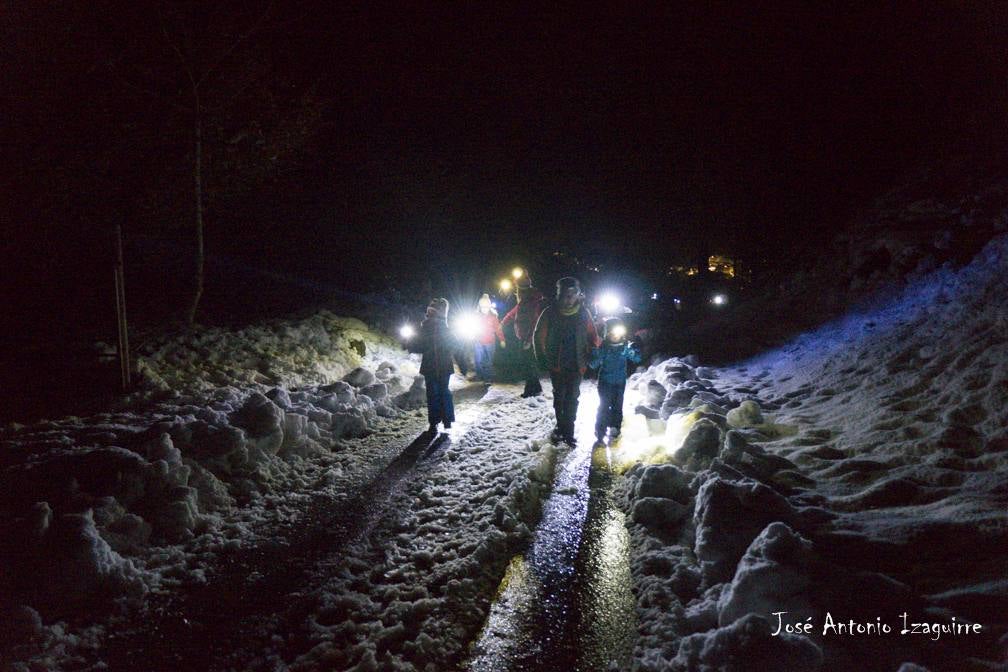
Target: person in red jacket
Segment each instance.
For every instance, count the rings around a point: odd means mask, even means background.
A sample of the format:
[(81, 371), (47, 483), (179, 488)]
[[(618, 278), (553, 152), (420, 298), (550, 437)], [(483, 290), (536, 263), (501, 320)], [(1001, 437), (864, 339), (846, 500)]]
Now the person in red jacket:
[(575, 445), (574, 426), (582, 377), (591, 359), (593, 349), (601, 344), (592, 315), (583, 304), (583, 296), (578, 279), (566, 276), (556, 282), (556, 301), (542, 312), (535, 328), (533, 340), (536, 358), (541, 366), (549, 370), (553, 387), (554, 407), (557, 425), (551, 438), (555, 441), (561, 440), (571, 445)]
[(489, 295), (484, 292), (478, 303), (480, 330), (475, 343), (475, 367), (478, 380), (491, 383), (492, 377), (492, 364), (495, 340), (503, 349), (505, 345), (505, 339), (501, 324), (494, 309)]
[(502, 325), (506, 326), (513, 323), (516, 336), (521, 348), (518, 361), (525, 381), (524, 391), (521, 396), (526, 398), (539, 395), (542, 391), (537, 364), (535, 360), (532, 342), (535, 326), (543, 309), (545, 299), (541, 292), (534, 288), (527, 273), (517, 280), (516, 294), (517, 304), (504, 317)]

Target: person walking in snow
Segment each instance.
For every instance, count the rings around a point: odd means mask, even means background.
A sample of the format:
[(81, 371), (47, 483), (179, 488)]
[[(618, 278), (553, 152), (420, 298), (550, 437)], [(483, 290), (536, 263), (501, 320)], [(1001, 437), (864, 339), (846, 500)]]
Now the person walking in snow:
[(604, 339), (602, 345), (593, 350), (589, 367), (598, 370), (598, 378), (597, 389), (600, 402), (596, 417), (595, 430), (596, 439), (602, 443), (608, 428), (612, 428), (611, 436), (615, 439), (619, 436), (623, 418), (622, 408), (627, 377), (627, 362), (641, 363), (641, 355), (638, 348), (632, 343), (626, 341), (626, 325), (618, 318), (610, 318), (604, 321)]
[(541, 292), (534, 288), (527, 273), (516, 281), (516, 295), (517, 304), (507, 313), (502, 322), (503, 326), (513, 325), (520, 349), (517, 359), (523, 377), (525, 381), (524, 390), (521, 396), (526, 398), (539, 395), (542, 391), (539, 370), (534, 354), (533, 343), (534, 329), (543, 309), (545, 299)]
[(479, 300), (478, 305), (480, 325), (480, 330), (475, 343), (475, 367), (478, 379), (484, 382), (491, 382), (493, 373), (492, 366), (495, 340), (502, 349), (506, 347), (502, 326), (488, 294), (484, 293)]
[(581, 380), (593, 351), (600, 343), (593, 318), (583, 303), (584, 298), (578, 279), (566, 276), (556, 282), (556, 301), (544, 310), (538, 320), (533, 335), (535, 355), (539, 363), (550, 372), (554, 398), (553, 402), (557, 425), (551, 438), (555, 441), (561, 440), (571, 445), (575, 445), (574, 428)]
[(409, 351), (422, 353), (420, 372), (424, 377), (425, 381), (429, 424), (428, 433), (436, 433), (438, 424), (442, 422), (445, 429), (450, 429), (455, 419), (452, 395), (449, 389), (450, 376), (454, 371), (453, 361), (457, 362), (464, 375), (467, 369), (465, 358), (461, 355), (459, 345), (449, 329), (447, 322), (449, 303), (445, 298), (434, 298), (428, 305), (425, 318), (421, 324), (418, 336), (410, 345)]

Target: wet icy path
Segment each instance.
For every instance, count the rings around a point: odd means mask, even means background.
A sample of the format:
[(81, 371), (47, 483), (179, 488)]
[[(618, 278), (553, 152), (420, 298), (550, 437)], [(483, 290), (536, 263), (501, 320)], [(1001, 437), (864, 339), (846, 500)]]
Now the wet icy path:
[(586, 382), (582, 388), (576, 427), (578, 446), (565, 454), (557, 468), (552, 494), (544, 506), (543, 516), (528, 554), (513, 557), (467, 667), (475, 671), (559, 669), (586, 670), (622, 669), (627, 665), (636, 634), (636, 621), (629, 563), (629, 542), (623, 515), (613, 497), (614, 477), (608, 466), (607, 447), (594, 447), (593, 427), (598, 400), (595, 386)]

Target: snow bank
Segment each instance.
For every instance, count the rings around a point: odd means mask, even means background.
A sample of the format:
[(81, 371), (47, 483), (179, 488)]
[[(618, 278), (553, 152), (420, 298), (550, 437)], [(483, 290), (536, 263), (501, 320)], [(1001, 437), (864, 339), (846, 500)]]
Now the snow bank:
[[(914, 286), (874, 308), (835, 322), (733, 369), (703, 370), (684, 358), (659, 361), (631, 376), (630, 387), (639, 395), (642, 420), (666, 419), (666, 436), (648, 432), (636, 437), (651, 442), (640, 464), (627, 470), (623, 486), (634, 555), (632, 564), (641, 634), (633, 662), (636, 670), (792, 669), (797, 670), (988, 670), (1003, 662), (999, 640), (1008, 630), (1008, 591), (1004, 590), (1002, 549), (1008, 540), (1005, 486), (1008, 481), (1008, 316), (1008, 237), (993, 240), (971, 263), (957, 271), (947, 266), (919, 276)], [(874, 624), (877, 619), (899, 629), (903, 611), (933, 622), (981, 623), (983, 635), (930, 641), (904, 636), (838, 638), (822, 631), (826, 617)], [(812, 633), (777, 633), (778, 612), (791, 623), (815, 623)]]
[(9, 568), (0, 578), (4, 610), (29, 604), (49, 622), (86, 608), (142, 599), (148, 591), (182, 580), (200, 580), (192, 559), (193, 548), (211, 556), (221, 546), (239, 542), (248, 531), (234, 521), (236, 513), (274, 505), (277, 496), (314, 487), (322, 467), (337, 482), (342, 471), (362, 464), (352, 441), (397, 422), (424, 396), (423, 379), (417, 374), (417, 360), (359, 322), (322, 313), (298, 322), (276, 322), (235, 331), (208, 329), (147, 345), (138, 361), (144, 388), (127, 410), (85, 418), (69, 417), (25, 426), (14, 424), (0, 430), (0, 507), (5, 522), (0, 523), (0, 563)]
[[(339, 379), (366, 361), (371, 363), (372, 381), (381, 368), (375, 365), (384, 360), (392, 362), (403, 357), (397, 343), (385, 335), (372, 331), (358, 319), (339, 317), (324, 310), (300, 321), (272, 321), (235, 330), (223, 328), (198, 328), (193, 332), (167, 336), (142, 345), (136, 364), (142, 387), (166, 393), (193, 392), (228, 386), (266, 385), (288, 388), (297, 386), (326, 384)], [(409, 378), (402, 381), (407, 388), (413, 380)]]

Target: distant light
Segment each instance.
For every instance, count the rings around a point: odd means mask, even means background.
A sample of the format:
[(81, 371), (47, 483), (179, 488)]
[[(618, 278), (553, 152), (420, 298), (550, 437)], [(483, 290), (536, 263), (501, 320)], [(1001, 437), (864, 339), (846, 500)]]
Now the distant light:
[(674, 298), (673, 301), (675, 305), (681, 305), (682, 302), (680, 298)]
[(607, 292), (600, 296), (596, 303), (604, 314), (615, 314), (620, 308), (622, 304), (620, 297), (613, 293)]
[(500, 281), (500, 289), (502, 293), (508, 293), (512, 290), (513, 286), (512, 281), (506, 278)]
[(651, 299), (654, 300), (658, 300), (658, 295), (657, 293), (653, 293), (651, 296)]
[(711, 299), (714, 304), (719, 306), (727, 304), (727, 297), (722, 294), (717, 294)]
[(416, 334), (415, 328), (410, 324), (404, 324), (399, 330), (399, 336), (405, 340), (412, 339)]
[(626, 336), (627, 330), (624, 325), (616, 325), (612, 331), (613, 335), (615, 336), (617, 340), (621, 339)]
[(511, 273), (512, 277), (516, 280), (520, 279), (524, 274), (524, 270), (520, 267), (515, 267)]
[(475, 340), (480, 331), (480, 320), (475, 314), (469, 313), (464, 313), (459, 316), (454, 325), (454, 329), (457, 336), (465, 340)]

